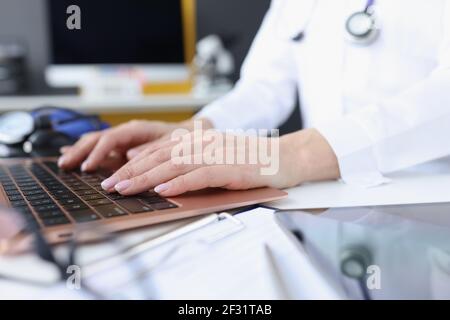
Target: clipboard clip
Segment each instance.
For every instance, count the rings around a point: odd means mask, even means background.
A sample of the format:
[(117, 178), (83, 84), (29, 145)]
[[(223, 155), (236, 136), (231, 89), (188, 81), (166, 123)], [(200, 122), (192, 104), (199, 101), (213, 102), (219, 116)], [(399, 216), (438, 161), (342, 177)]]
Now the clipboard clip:
[[(219, 230), (216, 232), (209, 231), (212, 233), (202, 237), (201, 241), (207, 244), (213, 244), (239, 232), (245, 228), (244, 223), (240, 220), (232, 215), (224, 212), (225, 213), (220, 213), (217, 217), (217, 221), (215, 225), (210, 230), (216, 229), (215, 227), (216, 225)], [(224, 224), (229, 224), (229, 226), (225, 226)], [(209, 233), (208, 231), (205, 233)]]

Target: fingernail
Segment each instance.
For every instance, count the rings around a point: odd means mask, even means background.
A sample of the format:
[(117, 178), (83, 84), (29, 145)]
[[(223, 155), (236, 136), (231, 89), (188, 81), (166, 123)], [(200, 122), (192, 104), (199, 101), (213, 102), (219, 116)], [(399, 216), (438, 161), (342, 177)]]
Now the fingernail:
[(81, 171), (87, 171), (89, 164), (89, 163), (87, 160), (83, 162), (81, 166)]
[(169, 189), (169, 185), (166, 183), (162, 184), (161, 184), (155, 187), (154, 190), (157, 193), (161, 193), (168, 190)]
[(133, 149), (132, 149), (128, 151), (128, 157), (131, 158), (135, 157), (138, 153), (138, 151)]
[(63, 156), (61, 156), (58, 161), (58, 165), (59, 167), (63, 166), (63, 165), (65, 161), (65, 157)]
[(106, 191), (111, 189), (112, 188), (119, 182), (118, 178), (114, 177), (111, 177), (105, 180), (101, 183), (101, 187)]
[(119, 192), (123, 191), (131, 186), (131, 181), (129, 180), (125, 180), (123, 181), (122, 181), (115, 185), (115, 190)]

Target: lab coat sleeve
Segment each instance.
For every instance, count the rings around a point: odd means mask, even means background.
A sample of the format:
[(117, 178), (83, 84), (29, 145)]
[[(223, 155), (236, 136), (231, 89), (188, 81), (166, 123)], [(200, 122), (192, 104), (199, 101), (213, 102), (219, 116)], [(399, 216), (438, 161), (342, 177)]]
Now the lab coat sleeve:
[(395, 171), (450, 155), (450, 11), (450, 4), (446, 11), (444, 37), (439, 64), (433, 72), (425, 79), (393, 97), (351, 113), (335, 121), (316, 127), (328, 141), (337, 156), (342, 178), (345, 182), (368, 186), (377, 185), (386, 181), (381, 174)]
[(232, 91), (228, 94), (202, 109), (195, 117), (200, 118), (208, 118), (217, 130), (236, 129), (272, 129), (277, 127), (288, 118), (295, 105), (296, 85), (296, 77), (295, 64), (289, 48), (291, 42), (277, 34), (278, 12), (282, 1), (274, 0), (264, 19), (261, 27), (254, 41), (241, 70), (241, 77)]

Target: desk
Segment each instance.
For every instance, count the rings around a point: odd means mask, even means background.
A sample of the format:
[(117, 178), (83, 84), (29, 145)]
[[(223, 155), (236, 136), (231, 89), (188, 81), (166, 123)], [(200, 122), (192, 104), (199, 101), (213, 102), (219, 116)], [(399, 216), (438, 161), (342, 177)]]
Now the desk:
[(201, 108), (223, 95), (225, 92), (212, 92), (211, 94), (205, 95), (183, 94), (157, 94), (139, 97), (128, 98), (118, 97), (93, 99), (75, 95), (33, 96), (20, 96), (0, 97), (0, 113), (9, 111), (28, 110), (41, 106), (49, 105), (66, 107), (75, 109), (82, 112), (100, 114), (104, 120), (108, 121), (114, 125), (134, 118), (150, 118), (155, 120), (178, 121), (184, 120), (190, 117)]
[[(389, 176), (392, 180), (391, 184), (378, 188), (387, 188), (365, 192), (365, 197), (358, 197), (367, 190), (360, 189), (360, 194), (352, 194), (356, 187), (346, 186), (338, 182), (311, 184), (307, 186), (288, 190), (290, 196), (289, 199), (270, 203), (275, 206), (286, 206), (294, 204), (294, 208), (303, 205), (310, 207), (323, 208), (331, 204), (331, 198), (336, 206), (340, 200), (340, 206), (349, 206), (351, 198), (357, 198), (357, 202), (353, 202), (353, 205), (368, 205), (389, 202), (399, 203), (403, 201), (415, 203), (420, 202), (441, 202), (450, 201), (450, 167), (446, 158), (433, 165), (435, 171), (426, 173), (423, 166)], [(138, 242), (146, 238), (160, 235), (197, 219), (193, 219), (174, 222), (148, 228), (143, 230), (128, 232), (122, 236), (125, 242)], [(406, 232), (419, 224), (411, 222), (421, 220), (419, 216), (400, 214), (393, 220), (393, 215), (388, 215), (389, 219), (384, 219), (382, 214), (369, 210), (369, 224), (374, 224), (374, 218), (383, 218), (382, 224), (394, 224), (397, 236), (401, 236), (398, 232)], [(18, 258), (10, 259), (0, 258), (0, 270), (28, 270), (32, 268), (38, 272), (40, 263), (28, 255)], [(29, 288), (25, 290), (10, 283), (0, 280), (0, 298), (25, 298), (36, 297), (36, 292)], [(327, 210), (322, 214), (329, 217), (333, 215), (342, 217), (348, 220), (357, 220), (361, 217), (351, 212), (344, 214), (335, 214), (333, 210)], [(93, 257), (105, 250), (103, 245), (88, 246), (85, 255)], [(433, 228), (450, 228), (450, 223), (446, 225), (440, 222), (438, 226), (433, 224)], [(319, 236), (334, 243), (335, 239), (326, 236), (318, 231)], [(294, 195), (301, 195), (300, 200), (293, 199)], [(338, 193), (335, 197), (331, 192)], [(442, 255), (439, 250), (436, 255)], [(450, 293), (444, 291), (444, 296)], [(399, 220), (406, 219), (405, 223)], [(440, 213), (439, 217), (444, 217)], [(450, 222), (450, 218), (445, 220)], [(332, 233), (324, 233), (330, 235)]]

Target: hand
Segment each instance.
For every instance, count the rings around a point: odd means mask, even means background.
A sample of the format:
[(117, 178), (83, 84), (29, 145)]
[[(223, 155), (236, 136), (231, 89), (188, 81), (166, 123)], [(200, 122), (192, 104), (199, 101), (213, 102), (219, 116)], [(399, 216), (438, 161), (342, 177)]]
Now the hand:
[[(0, 208), (0, 241), (10, 239), (19, 234), (23, 229), (24, 223), (20, 217), (19, 213), (12, 212), (4, 208)], [(0, 245), (0, 254), (2, 253), (2, 249)]]
[(82, 171), (92, 171), (97, 169), (102, 162), (112, 153), (124, 155), (128, 152), (129, 159), (138, 154), (140, 150), (134, 148), (144, 144), (148, 147), (156, 147), (165, 140), (169, 138), (172, 131), (178, 128), (182, 128), (190, 129), (190, 121), (175, 124), (153, 121), (137, 121), (135, 120), (107, 130), (85, 134), (75, 145), (62, 148), (62, 156), (58, 162), (59, 166), (65, 169), (72, 169), (78, 166), (82, 163), (81, 167)]
[[(167, 141), (157, 149), (151, 148), (142, 152), (101, 184), (103, 188), (110, 191), (115, 190), (125, 195), (135, 194), (152, 189), (164, 196), (175, 196), (189, 191), (193, 191), (210, 187), (218, 187), (235, 190), (246, 189), (268, 186), (283, 188), (294, 186), (306, 181), (334, 179), (339, 177), (339, 170), (336, 157), (325, 139), (315, 129), (308, 129), (278, 138), (254, 137), (245, 137), (244, 145), (235, 143), (231, 148), (225, 143), (216, 143), (219, 139), (223, 142), (227, 139), (238, 140), (237, 136), (215, 133), (215, 139), (195, 132), (187, 136), (179, 137), (178, 141)], [(215, 161), (221, 157), (226, 160), (228, 155), (234, 156), (235, 163)], [(180, 150), (195, 150), (187, 155)], [(260, 150), (267, 146), (265, 155)], [(260, 148), (255, 150), (254, 146), (259, 144)], [(236, 159), (245, 159), (240, 162)]]

